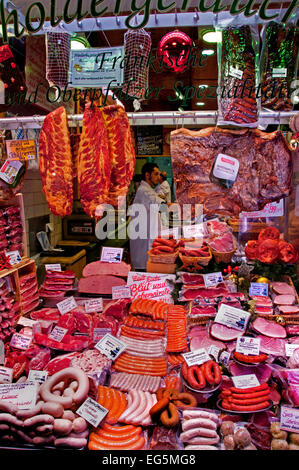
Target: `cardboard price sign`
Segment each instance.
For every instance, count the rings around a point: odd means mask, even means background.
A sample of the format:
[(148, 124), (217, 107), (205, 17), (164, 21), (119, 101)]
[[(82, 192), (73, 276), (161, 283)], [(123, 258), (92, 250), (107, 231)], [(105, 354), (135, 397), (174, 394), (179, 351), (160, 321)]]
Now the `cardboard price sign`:
[(36, 160), (36, 146), (34, 140), (6, 140), (6, 147), (7, 155), (9, 160), (21, 160), (19, 161), (28, 160)]

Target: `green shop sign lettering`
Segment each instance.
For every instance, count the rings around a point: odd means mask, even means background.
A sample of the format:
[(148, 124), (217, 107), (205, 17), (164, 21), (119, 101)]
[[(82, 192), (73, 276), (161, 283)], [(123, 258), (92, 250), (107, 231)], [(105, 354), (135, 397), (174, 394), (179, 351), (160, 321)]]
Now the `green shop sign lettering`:
[[(3, 0), (0, 0), (0, 18), (3, 40), (6, 44), (8, 39), (7, 30), (8, 24), (13, 24), (14, 32), (15, 37), (20, 38), (26, 31), (33, 34), (38, 32), (43, 26), (46, 19), (46, 10), (42, 2), (37, 1), (29, 5), (25, 14), (25, 25), (20, 27), (17, 9), (12, 9), (9, 13), (5, 10)], [(66, 0), (63, 10), (62, 15), (57, 16), (56, 9), (56, 0), (50, 0), (49, 20), (52, 27), (56, 26), (62, 21), (68, 24), (74, 21), (80, 21), (87, 17), (98, 18), (104, 15), (109, 7), (102, 5), (106, 0), (91, 0), (89, 10), (85, 10), (82, 4), (84, 0), (77, 0), (75, 12), (71, 7), (75, 4), (74, 0)], [(232, 0), (229, 12), (232, 15), (237, 15), (243, 13), (245, 17), (249, 17), (257, 13), (262, 20), (269, 21), (278, 17), (280, 13), (266, 11), (270, 4), (271, 0), (265, 0), (259, 5), (255, 6), (255, 0), (250, 0), (244, 5), (239, 5), (243, 0)], [(138, 29), (146, 26), (148, 22), (152, 5), (152, 0), (144, 0), (144, 2), (136, 0), (131, 0), (130, 9), (130, 14), (126, 17), (125, 24), (128, 29)], [(188, 10), (190, 0), (182, 0), (178, 6), (176, 1), (166, 0), (157, 0), (157, 8), (158, 12), (165, 12), (178, 7), (183, 12)], [(211, 2), (208, 0), (199, 0), (198, 7), (198, 11), (204, 13), (209, 11), (214, 13), (218, 13), (228, 9), (228, 6), (222, 4), (222, 0), (216, 0), (210, 5), (206, 4)], [(287, 22), (299, 5), (299, 0), (292, 0), (287, 8), (281, 21), (283, 23)], [(114, 14), (119, 14), (121, 9), (122, 0), (114, 0)], [(133, 20), (136, 16), (141, 14), (143, 12), (142, 21), (137, 26)]]

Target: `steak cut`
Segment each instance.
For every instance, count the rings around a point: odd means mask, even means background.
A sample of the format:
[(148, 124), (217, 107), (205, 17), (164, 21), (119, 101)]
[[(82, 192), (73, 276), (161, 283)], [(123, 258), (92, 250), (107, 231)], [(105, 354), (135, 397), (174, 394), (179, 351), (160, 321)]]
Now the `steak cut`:
[(51, 213), (58, 216), (63, 217), (71, 214), (73, 206), (73, 180), (72, 157), (69, 132), (68, 128), (66, 111), (64, 107), (60, 107), (53, 111), (46, 116), (41, 130), (39, 141), (39, 165), (43, 190)]
[[(263, 132), (257, 129), (223, 129), (211, 127), (195, 131), (183, 128), (172, 131), (170, 140), (172, 163), (177, 200), (180, 205), (187, 204), (203, 204), (204, 213), (210, 215), (237, 215), (242, 211), (257, 211), (262, 209), (266, 204), (280, 199), (289, 195), (291, 188), (292, 166), (292, 151), (280, 130), (269, 133)], [(221, 153), (237, 159), (239, 163), (239, 170), (233, 185), (228, 188), (210, 180), (210, 175), (215, 159)]]
[(112, 295), (112, 287), (117, 286), (122, 286), (127, 284), (123, 279), (116, 276), (108, 275), (94, 275), (79, 279), (78, 286), (78, 292), (81, 293), (97, 294), (102, 295)]
[(83, 121), (78, 154), (78, 179), (81, 203), (84, 210), (90, 217), (94, 217), (97, 206), (102, 206), (108, 202), (108, 193), (110, 185), (111, 167), (108, 139), (108, 134), (102, 114), (97, 107), (85, 108), (83, 116)]

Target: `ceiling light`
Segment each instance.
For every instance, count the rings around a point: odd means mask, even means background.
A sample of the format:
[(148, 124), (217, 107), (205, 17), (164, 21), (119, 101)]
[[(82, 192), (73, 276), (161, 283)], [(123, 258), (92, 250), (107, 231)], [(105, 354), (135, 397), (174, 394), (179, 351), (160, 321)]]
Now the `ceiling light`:
[(209, 56), (214, 54), (215, 52), (215, 50), (213, 49), (205, 49), (202, 51), (202, 55), (204, 55)]
[(203, 41), (209, 43), (214, 43), (221, 42), (222, 40), (222, 35), (220, 31), (204, 31), (202, 37)]
[(86, 48), (90, 48), (90, 45), (86, 38), (84, 33), (76, 33), (71, 36), (71, 50), (82, 50)]
[(206, 104), (203, 102), (197, 102), (196, 105), (199, 106), (203, 106)]

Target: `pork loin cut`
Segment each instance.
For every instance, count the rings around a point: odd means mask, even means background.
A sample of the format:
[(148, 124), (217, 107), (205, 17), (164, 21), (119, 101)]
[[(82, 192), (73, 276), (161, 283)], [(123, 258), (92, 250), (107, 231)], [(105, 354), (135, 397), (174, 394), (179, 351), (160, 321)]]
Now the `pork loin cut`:
[[(261, 364), (257, 366), (250, 367), (250, 374), (255, 374), (260, 384), (267, 383), (271, 376), (271, 367), (266, 364)], [(231, 361), (229, 365), (229, 372), (230, 372), (232, 376), (246, 375), (249, 373), (248, 370), (248, 366), (239, 364), (233, 361)]]
[(210, 335), (215, 339), (226, 342), (227, 341), (232, 341), (237, 339), (238, 337), (243, 336), (243, 331), (238, 330), (234, 328), (231, 328), (216, 322), (214, 322), (211, 326), (210, 331)]
[(95, 294), (104, 295), (112, 295), (112, 287), (126, 285), (125, 280), (116, 276), (110, 275), (94, 275), (79, 279), (78, 286), (78, 292), (81, 293)]
[(252, 325), (253, 329), (257, 331), (259, 333), (268, 337), (275, 338), (285, 338), (286, 336), (286, 332), (285, 328), (281, 325), (272, 321), (269, 321), (263, 318), (258, 317), (257, 319), (253, 321)]
[(274, 299), (274, 304), (277, 305), (293, 305), (295, 302), (295, 296), (292, 294), (286, 294), (284, 295), (277, 295)]
[(204, 348), (208, 350), (210, 346), (214, 346), (220, 349), (224, 349), (226, 348), (225, 344), (221, 341), (211, 338), (206, 328), (203, 328), (196, 326), (191, 329), (191, 330), (188, 335), (190, 343), (190, 350), (193, 351), (199, 349)]
[(277, 308), (279, 308), (280, 313), (286, 315), (291, 314), (295, 314), (299, 313), (299, 305), (281, 305)]
[(276, 294), (285, 295), (294, 295), (294, 291), (293, 287), (285, 282), (274, 282), (274, 280), (271, 284), (271, 287)]
[(123, 261), (119, 263), (110, 263), (99, 261), (95, 261), (90, 263), (85, 266), (82, 273), (84, 278), (85, 277), (96, 275), (110, 275), (123, 277), (127, 277), (130, 270), (131, 266)]
[(263, 353), (270, 354), (274, 356), (284, 356), (285, 354), (285, 345), (287, 340), (282, 338), (270, 338), (264, 335), (259, 335), (256, 337), (260, 339), (260, 352)]

